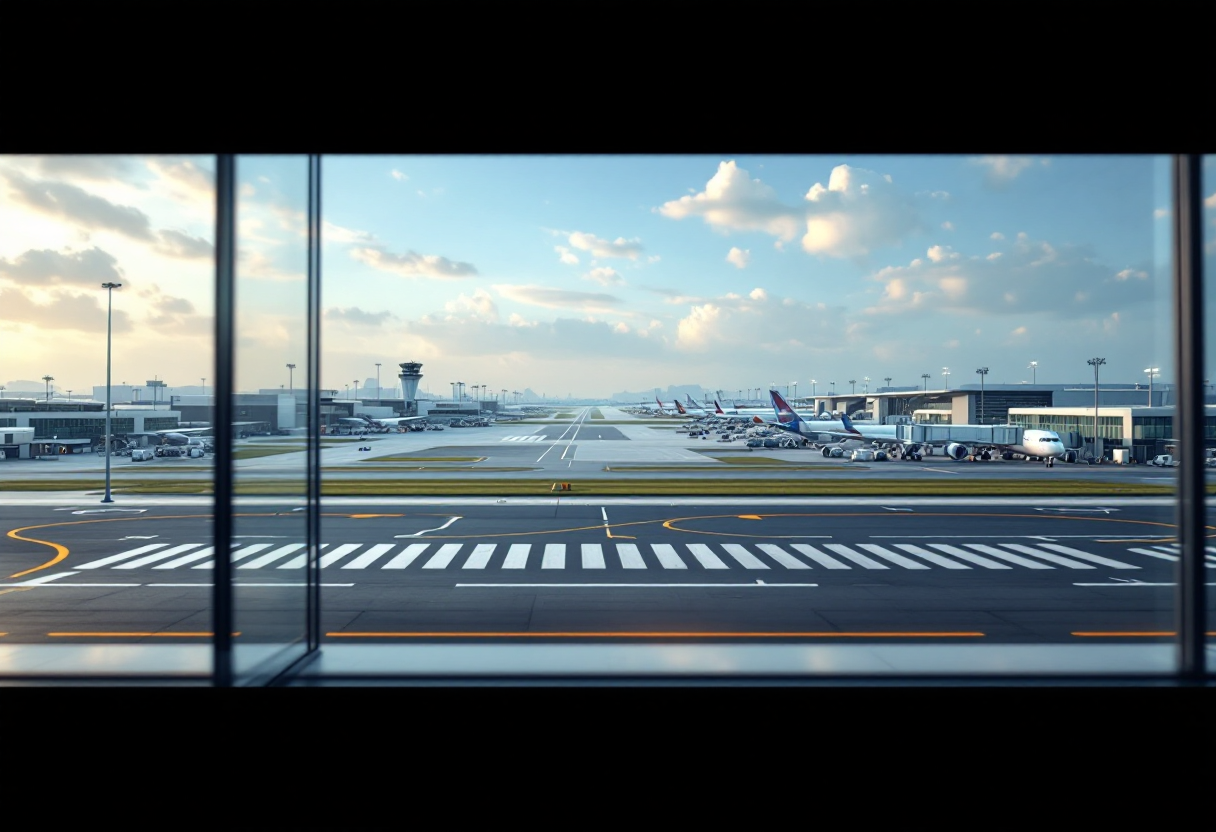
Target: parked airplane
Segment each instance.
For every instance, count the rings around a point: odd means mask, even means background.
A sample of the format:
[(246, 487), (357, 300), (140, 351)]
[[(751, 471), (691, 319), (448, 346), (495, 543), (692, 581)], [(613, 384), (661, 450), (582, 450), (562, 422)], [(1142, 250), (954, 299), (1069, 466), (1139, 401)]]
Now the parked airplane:
[[(801, 418), (777, 391), (770, 391), (779, 418), (785, 413), (794, 418), (775, 426), (804, 435), (825, 435), (839, 442), (877, 443), (897, 448), (901, 457), (917, 459), (922, 451), (921, 444), (905, 441), (898, 436), (899, 425), (858, 425), (844, 415), (838, 424), (820, 420), (808, 421)], [(1065, 449), (1059, 435), (1053, 431), (1027, 428), (1021, 431), (1021, 442), (1007, 443), (977, 441), (969, 445), (960, 441), (947, 441), (942, 443), (945, 454), (956, 461), (965, 459), (988, 460), (998, 456), (1007, 460), (1020, 456), (1030, 459), (1042, 459), (1050, 468), (1057, 458), (1071, 463), (1076, 461), (1076, 452)], [(966, 434), (968, 429), (989, 428), (993, 426), (961, 425), (952, 427), (958, 435)]]

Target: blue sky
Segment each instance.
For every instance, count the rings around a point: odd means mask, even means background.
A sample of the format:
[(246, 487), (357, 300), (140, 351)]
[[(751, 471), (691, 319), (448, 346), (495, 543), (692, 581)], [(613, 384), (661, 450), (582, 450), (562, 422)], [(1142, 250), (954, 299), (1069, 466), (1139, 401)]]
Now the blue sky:
[[(339, 389), (375, 378), (377, 361), (386, 387), (401, 361), (423, 361), (424, 387), (445, 394), (451, 381), (582, 397), (691, 384), (731, 391), (797, 380), (802, 391), (851, 378), (918, 386), (925, 371), (956, 384), (976, 382), (975, 367), (989, 366), (988, 383), (1029, 381), (1032, 359), (1041, 383), (1092, 380), (1086, 358), (1105, 356), (1104, 379), (1143, 383), (1145, 366), (1170, 371), (1168, 160), (1162, 157), (766, 156), (331, 156), (323, 159), (324, 386)], [(53, 374), (58, 388), (86, 389), (105, 380), (96, 340), (105, 330), (103, 279), (125, 282), (115, 299), (115, 374), (128, 380), (159, 377), (182, 387), (210, 374), (212, 199), (210, 157), (0, 157), (0, 277), (0, 331), (7, 359), (0, 383)], [(286, 383), (286, 362), (303, 366), (304, 160), (243, 156), (239, 161), (241, 235), (238, 384), (244, 390)], [(1205, 188), (1209, 242), (1216, 199), (1210, 173)]]

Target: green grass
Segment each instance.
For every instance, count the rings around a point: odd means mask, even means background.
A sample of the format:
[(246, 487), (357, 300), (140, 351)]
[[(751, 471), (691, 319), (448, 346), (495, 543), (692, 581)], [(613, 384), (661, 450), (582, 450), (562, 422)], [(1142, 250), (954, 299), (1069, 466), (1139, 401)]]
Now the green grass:
[[(686, 479), (649, 480), (622, 479), (584, 480), (565, 479), (574, 486), (570, 496), (634, 495), (639, 496), (735, 496), (812, 495), (935, 496), (1172, 496), (1177, 492), (1169, 485), (1108, 483), (1079, 480), (993, 480), (989, 481), (859, 480), (826, 479), (804, 481), (702, 477)], [(394, 495), (459, 496), (491, 495), (500, 496), (549, 496), (552, 480), (535, 477), (493, 479), (444, 477), (436, 479), (330, 480), (321, 482), (324, 496), (389, 496)], [(116, 494), (212, 494), (212, 481), (160, 481), (153, 479), (125, 479), (112, 482), (111, 491)], [(74, 491), (101, 495), (102, 491), (96, 482), (83, 486), (79, 480), (38, 480), (0, 482), (0, 489), (8, 491)], [(304, 483), (290, 480), (244, 480), (238, 479), (235, 493), (243, 495), (299, 495)], [(1216, 485), (1208, 486), (1207, 493), (1216, 495)]]
[(282, 446), (248, 446), (240, 447), (233, 451), (232, 456), (233, 460), (252, 459), (288, 453), (298, 453), (304, 450), (300, 447)]
[[(789, 466), (797, 464), (788, 460), (762, 456), (719, 456), (717, 457), (710, 457), (716, 461), (734, 465), (753, 466)], [(802, 466), (808, 470), (813, 466)]]
[(458, 456), (434, 456), (420, 457), (390, 455), (377, 457), (360, 459), (359, 462), (404, 462), (408, 463), (417, 462), (450, 462), (457, 463), (461, 462), (468, 463), (479, 462), (488, 458), (486, 457)]

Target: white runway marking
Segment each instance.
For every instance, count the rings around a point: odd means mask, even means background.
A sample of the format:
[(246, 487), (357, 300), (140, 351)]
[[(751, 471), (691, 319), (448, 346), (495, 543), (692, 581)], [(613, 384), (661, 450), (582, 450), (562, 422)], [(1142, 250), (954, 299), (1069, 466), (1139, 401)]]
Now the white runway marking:
[(448, 527), (461, 518), (461, 516), (452, 516), (448, 521), (439, 527), (431, 529), (422, 530), (411, 534), (395, 535), (395, 538), (399, 539), (404, 538), (416, 538), (428, 532), (441, 531), (448, 528)]
[(805, 587), (818, 587), (816, 583), (769, 583), (758, 582), (754, 583), (506, 583), (492, 583), (476, 584), (456, 583), (456, 588), (710, 588), (748, 588)]

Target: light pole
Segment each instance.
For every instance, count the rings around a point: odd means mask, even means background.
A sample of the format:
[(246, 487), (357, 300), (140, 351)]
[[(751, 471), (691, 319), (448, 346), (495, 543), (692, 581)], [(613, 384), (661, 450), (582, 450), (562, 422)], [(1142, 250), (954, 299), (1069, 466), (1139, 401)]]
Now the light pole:
[(892, 377), (884, 377), (884, 381), (888, 389), (890, 388), (891, 380), (892, 382)]
[(1032, 369), (1032, 384), (1037, 383), (1037, 369), (1038, 361), (1031, 361), (1028, 368)]
[(1159, 374), (1159, 368), (1147, 368), (1143, 371), (1149, 375), (1149, 391), (1148, 402), (1149, 406), (1153, 406), (1153, 398), (1152, 393), (1154, 376)]
[(829, 382), (830, 388), (830, 395), (834, 396), (835, 394), (835, 381), (831, 381)]
[(986, 416), (986, 412), (984, 398), (984, 385), (985, 377), (989, 371), (988, 367), (977, 368), (976, 373), (980, 375), (981, 387), (981, 396), (980, 419), (980, 423), (984, 425), (984, 419)]
[(871, 379), (868, 377), (863, 377), (863, 393), (868, 394), (868, 384)]
[(200, 379), (201, 385), (200, 383), (201, 389), (201, 395), (205, 395), (205, 377), (204, 377)]
[[(71, 401), (71, 396), (72, 390), (68, 388), (67, 392), (68, 396), (67, 396), (69, 404)], [(1151, 400), (1151, 395), (1150, 397), (1150, 402)]]
[(851, 393), (855, 395), (855, 388), (856, 380), (852, 378), (849, 382), (851, 386)]
[(814, 398), (816, 394), (816, 388), (817, 380), (812, 378), (810, 382), (812, 385), (812, 397)]
[(289, 391), (294, 391), (293, 372), (296, 366), (294, 363), (289, 363), (285, 365), (289, 372)]
[(101, 288), (106, 289), (108, 298), (107, 309), (107, 347), (106, 370), (106, 412), (105, 435), (105, 493), (101, 503), (112, 503), (111, 486), (111, 366), (112, 318), (112, 290), (121, 287), (121, 283), (106, 282), (101, 284)]
[(1098, 420), (1099, 398), (1099, 367), (1106, 363), (1106, 359), (1099, 357), (1088, 359), (1087, 364), (1093, 366), (1095, 375), (1094, 388), (1094, 445), (1095, 455), (1099, 455)]
[(949, 390), (948, 383), (948, 377), (950, 374), (948, 367), (943, 367), (942, 372), (944, 379), (943, 383), (945, 387), (945, 389)]
[(377, 369), (376, 384), (377, 395), (376, 397), (378, 403), (381, 397), (380, 375), (380, 371), (381, 363), (377, 362), (375, 365)]
[(54, 380), (49, 374), (42, 377), (42, 379), (46, 384), (46, 399), (49, 403), (50, 397), (50, 382)]
[(797, 399), (797, 381), (792, 381), (791, 384), (793, 388), (793, 398)]
[(928, 373), (922, 373), (921, 377), (924, 381), (924, 390), (927, 394), (928, 379), (932, 376)]
[(357, 402), (358, 398), (358, 381), (357, 379), (353, 381), (354, 389), (354, 398)]

